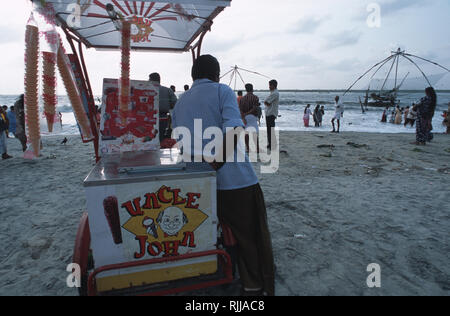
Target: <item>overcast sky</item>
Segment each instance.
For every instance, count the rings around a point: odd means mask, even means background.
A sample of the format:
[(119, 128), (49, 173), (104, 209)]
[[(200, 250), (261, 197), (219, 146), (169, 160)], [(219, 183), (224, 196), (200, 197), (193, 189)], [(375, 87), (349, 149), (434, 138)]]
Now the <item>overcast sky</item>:
[[(409, 52), (435, 61), (450, 69), (450, 1), (446, 0), (301, 0), (233, 0), (231, 6), (221, 13), (215, 21), (211, 32), (206, 35), (201, 53), (214, 55), (219, 59), (223, 74), (233, 65), (259, 72), (279, 81), (279, 89), (345, 89), (364, 72), (377, 62), (382, 60), (399, 47)], [(24, 39), (25, 25), (30, 13), (29, 0), (15, 0), (3, 5), (3, 14), (0, 23), (0, 66), (2, 70), (0, 78), (0, 94), (17, 94), (23, 92), (24, 54)], [(191, 84), (190, 71), (192, 60), (191, 54), (133, 53), (131, 63), (131, 79), (146, 80), (151, 72), (160, 72), (163, 85), (175, 85), (179, 91), (184, 84)], [(102, 78), (117, 78), (119, 74), (120, 53), (116, 52), (99, 52), (89, 48), (85, 55), (95, 95), (101, 94)], [(256, 89), (268, 89), (267, 78), (241, 72), (245, 81), (254, 83)], [(373, 27), (367, 20), (376, 15), (370, 4), (377, 4), (381, 10), (380, 27)], [(450, 89), (450, 75), (446, 75), (436, 86), (440, 89)], [(404, 65), (402, 69), (403, 74), (411, 70), (411, 77), (419, 77), (420, 73), (412, 67)], [(427, 74), (443, 73), (441, 69), (423, 65)], [(58, 88), (58, 94), (65, 94), (61, 83)], [(221, 81), (229, 84), (229, 76)], [(380, 72), (380, 78), (389, 69)], [(238, 80), (238, 89), (244, 88)]]

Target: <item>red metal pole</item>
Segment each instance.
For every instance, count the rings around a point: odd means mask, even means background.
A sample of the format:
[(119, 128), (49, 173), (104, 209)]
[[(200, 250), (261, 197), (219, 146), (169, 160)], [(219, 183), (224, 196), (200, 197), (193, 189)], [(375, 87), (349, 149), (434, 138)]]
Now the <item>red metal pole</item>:
[[(91, 88), (89, 82), (89, 91), (88, 88), (88, 77), (83, 56), (80, 63), (80, 57), (76, 50), (75, 46), (73, 42), (73, 38), (68, 32), (66, 28), (62, 27), (70, 46), (73, 53), (76, 57), (77, 67), (82, 70), (81, 77), (82, 75), (82, 84), (84, 89), (87, 93), (88, 105), (89, 112), (88, 115), (91, 127), (92, 133), (94, 137), (94, 146), (96, 162), (100, 160), (98, 153), (99, 135), (97, 127), (96, 112), (95, 103), (93, 97)], [(81, 64), (84, 64), (82, 69)], [(81, 42), (79, 42), (79, 43), (81, 47)]]
[(95, 104), (94, 97), (91, 86), (90, 81), (85, 62), (82, 47), (82, 41), (79, 42), (79, 47), (80, 59), (84, 76), (83, 76), (86, 84), (89, 97), (88, 101), (89, 111), (93, 115), (90, 115), (91, 125), (93, 121), (94, 125), (92, 128), (94, 139), (94, 145), (96, 160), (97, 163), (100, 160), (99, 155), (99, 135), (98, 126), (99, 122), (97, 120), (97, 110)]

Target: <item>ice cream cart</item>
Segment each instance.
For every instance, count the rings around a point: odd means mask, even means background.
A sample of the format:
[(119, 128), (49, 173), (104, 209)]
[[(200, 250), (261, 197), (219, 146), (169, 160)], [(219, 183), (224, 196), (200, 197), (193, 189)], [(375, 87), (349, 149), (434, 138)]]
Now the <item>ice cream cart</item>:
[(134, 294), (151, 290), (159, 294), (171, 293), (175, 290), (167, 290), (171, 282), (182, 280), (182, 286), (177, 285), (177, 291), (227, 283), (232, 280), (230, 269), (230, 257), (217, 247), (216, 184), (215, 172), (206, 164), (187, 164), (179, 162), (178, 149), (166, 149), (158, 151), (134, 152), (109, 155), (101, 159), (84, 181), (86, 190), (90, 237), (90, 246), (95, 263), (95, 270), (90, 276), (88, 284), (89, 293), (123, 293), (132, 290)]
[[(228, 283), (233, 280), (231, 260), (227, 252), (218, 248), (218, 221), (216, 213), (216, 172), (207, 164), (183, 163), (177, 148), (172, 148), (173, 142), (159, 144), (159, 87), (152, 82), (130, 80), (130, 52), (134, 50), (170, 52), (191, 52), (194, 60), (200, 54), (203, 37), (210, 29), (214, 19), (232, 0), (148, 0), (134, 1), (112, 0), (67, 0), (53, 1), (31, 0), (35, 10), (52, 28), (42, 33), (45, 38), (61, 45), (53, 28), (58, 27), (62, 29), (71, 48), (71, 54), (58, 50), (49, 54), (57, 63), (73, 105), (77, 110), (81, 136), (84, 142), (93, 141), (97, 163), (84, 181), (88, 211), (83, 215), (77, 232), (73, 260), (81, 269), (81, 294), (96, 295), (148, 294), (159, 295), (186, 291)], [(83, 53), (83, 46), (97, 49), (120, 50), (122, 54), (121, 64), (118, 68), (118, 79), (104, 79), (101, 118), (99, 123)], [(27, 31), (28, 80), (27, 86), (34, 87), (34, 66), (37, 56), (33, 38), (37, 42), (38, 27), (30, 22)], [(36, 99), (34, 88), (25, 95), (27, 105)]]

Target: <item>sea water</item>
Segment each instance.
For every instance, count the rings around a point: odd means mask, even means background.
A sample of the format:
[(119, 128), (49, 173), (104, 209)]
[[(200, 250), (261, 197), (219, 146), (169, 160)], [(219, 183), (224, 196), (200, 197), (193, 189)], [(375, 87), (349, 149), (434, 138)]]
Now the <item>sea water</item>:
[[(381, 123), (383, 108), (370, 107), (363, 115), (359, 99), (364, 100), (365, 92), (361, 91), (350, 92), (343, 96), (343, 91), (280, 91), (280, 99), (279, 116), (276, 122), (277, 130), (286, 131), (328, 132), (332, 129), (331, 120), (335, 111), (334, 102), (335, 96), (339, 95), (345, 107), (344, 117), (341, 121), (341, 131), (346, 132), (391, 133), (415, 133), (415, 128), (387, 123)], [(79, 131), (68, 96), (58, 96), (57, 112), (62, 112), (62, 129), (59, 123), (55, 123), (55, 131), (51, 134), (46, 131), (46, 120), (41, 114), (41, 132), (42, 136), (53, 135), (79, 135)], [(445, 133), (445, 128), (442, 124), (442, 112), (447, 110), (450, 99), (450, 91), (438, 91), (438, 103), (433, 123), (434, 133)], [(326, 108), (322, 127), (315, 128), (312, 115), (310, 119), (310, 128), (305, 128), (303, 122), (303, 113), (307, 104), (311, 104), (311, 112), (318, 103)], [(401, 101), (400, 107), (406, 107), (418, 102), (424, 95), (424, 91), (401, 91), (398, 97)], [(18, 95), (0, 95), (0, 105), (14, 105)], [(269, 96), (269, 91), (255, 91), (264, 109), (263, 101)], [(261, 127), (265, 126), (264, 116), (261, 120)]]

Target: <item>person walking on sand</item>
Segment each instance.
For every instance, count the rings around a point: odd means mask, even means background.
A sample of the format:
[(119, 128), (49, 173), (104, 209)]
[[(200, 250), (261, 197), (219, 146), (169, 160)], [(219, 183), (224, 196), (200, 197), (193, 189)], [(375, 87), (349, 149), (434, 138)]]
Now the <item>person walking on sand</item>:
[(270, 150), (277, 147), (276, 143), (276, 139), (273, 140), (276, 146), (272, 146), (272, 132), (275, 137), (275, 122), (278, 116), (279, 100), (280, 97), (277, 88), (279, 83), (275, 80), (270, 80), (269, 85), (270, 95), (266, 99), (264, 103), (266, 107), (265, 110), (266, 120), (267, 132), (268, 144), (267, 148)]
[[(333, 128), (332, 133), (340, 133), (340, 121), (343, 116), (344, 112), (344, 107), (342, 103), (340, 101), (340, 97), (338, 96), (336, 96), (335, 101), (335, 113), (331, 121)], [(337, 131), (335, 128), (335, 121), (337, 121)]]
[(257, 152), (259, 153), (258, 140), (259, 127), (258, 124), (258, 108), (260, 105), (259, 98), (253, 94), (253, 85), (249, 83), (245, 85), (245, 87), (247, 94), (240, 99), (239, 106), (241, 116), (245, 125), (246, 133), (245, 140), (247, 151), (251, 150), (250, 149), (250, 137), (252, 140), (253, 144), (255, 144)]
[[(194, 82), (189, 93), (179, 100), (174, 109), (173, 116), (173, 124), (176, 134), (177, 128), (190, 130), (191, 139), (188, 148), (183, 148), (185, 154), (192, 156), (198, 156), (210, 162), (211, 167), (217, 171), (217, 215), (221, 223), (226, 224), (231, 230), (237, 241), (238, 265), (242, 286), (242, 295), (261, 295), (266, 294), (271, 296), (275, 294), (274, 275), (274, 261), (270, 233), (268, 228), (266, 207), (262, 190), (255, 172), (247, 156), (244, 162), (237, 162), (237, 146), (234, 140), (240, 129), (244, 127), (234, 91), (226, 85), (220, 83), (220, 65), (216, 58), (210, 55), (202, 55), (195, 60), (192, 69), (192, 77)], [(206, 129), (214, 127), (225, 132), (222, 146), (215, 147), (214, 157), (206, 157), (204, 147), (209, 144), (209, 140), (205, 139), (200, 147), (193, 145), (196, 131), (194, 120), (202, 120), (201, 136)], [(224, 162), (224, 157), (234, 157), (234, 158)], [(231, 142), (230, 146), (226, 146), (227, 142)], [(231, 149), (234, 153), (226, 152)]]
[(8, 131), (14, 135), (16, 134), (16, 129), (17, 123), (16, 116), (14, 110), (14, 106), (10, 106), (10, 110), (7, 112), (7, 116), (9, 123)]
[(237, 93), (237, 101), (239, 105), (241, 98), (242, 100), (243, 95), (243, 91), (239, 90)]
[(304, 126), (307, 128), (309, 128), (309, 123), (311, 114), (310, 105), (311, 104), (308, 104), (305, 109), (304, 112), (303, 120), (304, 122)]
[(22, 93), (16, 101), (14, 105), (14, 109), (16, 118), (16, 132), (14, 136), (21, 142), (23, 152), (25, 152), (27, 148), (27, 139), (25, 125), (25, 119), (24, 100), (24, 96)]
[(434, 88), (428, 87), (425, 91), (426, 96), (416, 105), (417, 109), (416, 132), (416, 141), (410, 144), (419, 145), (426, 145), (426, 142), (430, 142), (433, 138), (431, 121), (434, 115), (435, 110), (437, 102), (437, 97)]
[[(6, 138), (7, 124), (6, 119), (4, 119), (4, 115), (0, 115), (0, 153), (2, 157), (2, 160), (4, 160), (12, 158), (12, 156), (8, 155), (7, 152), (7, 136)], [(3, 114), (3, 109), (4, 108), (0, 109), (1, 113), (2, 114)]]
[(6, 138), (9, 138), (9, 120), (7, 114), (8, 107), (5, 105), (1, 107), (0, 114), (5, 122), (6, 122), (6, 128), (5, 135), (6, 133)]

